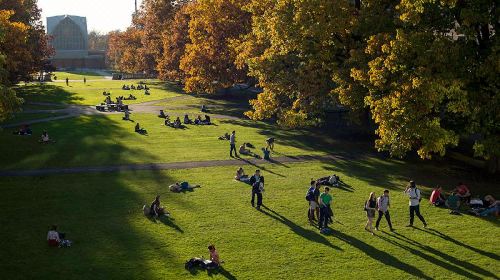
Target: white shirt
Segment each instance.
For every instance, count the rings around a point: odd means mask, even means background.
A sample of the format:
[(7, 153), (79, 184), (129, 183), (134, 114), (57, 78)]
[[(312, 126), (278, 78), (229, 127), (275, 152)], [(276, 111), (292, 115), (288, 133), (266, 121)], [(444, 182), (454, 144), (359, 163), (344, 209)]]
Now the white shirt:
[(47, 240), (57, 240), (58, 242), (60, 241), (58, 232), (52, 230), (48, 232), (47, 236)]
[(48, 134), (44, 135), (46, 134), (42, 134), (42, 141), (44, 142), (48, 142), (49, 141), (49, 137)]
[(415, 206), (419, 205), (421, 196), (420, 191), (419, 189), (415, 188), (410, 188), (405, 192), (409, 197), (409, 206)]
[(389, 197), (382, 195), (377, 200), (378, 210), (384, 212), (384, 213), (388, 210), (389, 204)]
[(235, 144), (235, 134), (231, 134), (230, 139), (230, 144)]

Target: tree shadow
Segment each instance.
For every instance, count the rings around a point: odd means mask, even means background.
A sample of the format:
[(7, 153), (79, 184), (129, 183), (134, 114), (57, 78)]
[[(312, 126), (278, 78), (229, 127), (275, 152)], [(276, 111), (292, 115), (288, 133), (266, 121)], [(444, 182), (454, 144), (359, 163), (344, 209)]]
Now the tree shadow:
[(471, 246), (466, 244), (451, 237), (437, 230), (433, 229), (427, 229), (425, 230), (417, 228), (416, 229), (421, 231), (432, 235), (453, 243), (460, 246), (468, 249), (477, 253), (495, 260), (500, 261), (500, 256), (492, 252), (488, 252)]
[(335, 230), (332, 230), (332, 236), (362, 251), (367, 255), (373, 259), (378, 261), (386, 265), (393, 267), (420, 279), (427, 279), (431, 280), (432, 278), (426, 275), (420, 270), (416, 267), (401, 261), (397, 258), (384, 251), (378, 249), (356, 238)]
[(293, 232), (302, 237), (310, 241), (318, 243), (329, 247), (336, 250), (343, 251), (340, 247), (334, 245), (326, 238), (320, 234), (315, 231), (304, 228), (296, 224), (284, 216), (276, 212), (263, 204), (261, 213), (281, 223), (290, 228)]
[(237, 157), (236, 159), (244, 162), (249, 165), (251, 165), (261, 170), (277, 176), (282, 177), (287, 177), (283, 175), (275, 172), (271, 170), (266, 168), (266, 167), (258, 165), (254, 163), (250, 160), (245, 159), (240, 157)]
[[(480, 267), (466, 261), (460, 260), (454, 257), (439, 250), (437, 250), (429, 246), (422, 244), (403, 235), (395, 232), (389, 236), (396, 238), (401, 241), (406, 242), (428, 252), (440, 257), (458, 267), (463, 268), (461, 272), (470, 273), (467, 271), (471, 271), (475, 273), (480, 274), (486, 277), (496, 278), (496, 275)], [(455, 268), (448, 270), (455, 271)], [(462, 274), (465, 276), (470, 277), (469, 275)], [(417, 229), (421, 231), (425, 230)]]

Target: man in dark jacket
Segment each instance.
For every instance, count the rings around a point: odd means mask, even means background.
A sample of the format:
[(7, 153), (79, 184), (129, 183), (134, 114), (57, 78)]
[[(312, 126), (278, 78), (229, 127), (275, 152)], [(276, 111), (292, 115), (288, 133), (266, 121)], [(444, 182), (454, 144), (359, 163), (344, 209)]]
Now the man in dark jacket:
[(252, 187), (252, 197), (251, 201), (252, 207), (255, 207), (255, 196), (257, 196), (257, 209), (260, 210), (260, 206), (262, 205), (262, 193), (264, 190), (264, 176), (260, 176), (260, 170), (256, 170), (254, 175), (250, 178), (250, 184)]

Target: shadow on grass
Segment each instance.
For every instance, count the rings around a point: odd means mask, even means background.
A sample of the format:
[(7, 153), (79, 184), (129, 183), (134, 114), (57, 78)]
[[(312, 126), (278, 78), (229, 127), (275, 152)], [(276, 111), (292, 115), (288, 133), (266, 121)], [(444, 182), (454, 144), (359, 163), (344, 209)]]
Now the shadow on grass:
[(184, 233), (184, 231), (176, 224), (174, 222), (175, 219), (170, 217), (165, 216), (161, 216), (157, 218), (153, 217), (147, 217), (151, 222), (156, 223), (159, 221), (165, 225), (170, 227), (181, 233)]
[(290, 228), (293, 232), (302, 237), (310, 241), (318, 243), (329, 247), (336, 250), (343, 251), (340, 247), (334, 245), (326, 238), (317, 232), (312, 230), (306, 229), (296, 224), (284, 216), (264, 205), (263, 204), (261, 212), (265, 215), (281, 223)]
[(246, 159), (239, 157), (235, 158), (244, 162), (249, 165), (251, 165), (262, 171), (264, 171), (277, 176), (282, 177), (287, 177), (283, 175), (275, 172), (271, 170), (266, 168), (266, 167), (258, 165)]
[(425, 230), (417, 228), (416, 229), (432, 235), (453, 243), (457, 245), (468, 249), (477, 253), (495, 260), (500, 261), (500, 256), (494, 253), (485, 251), (481, 249), (473, 247), (455, 239), (437, 230), (433, 229), (427, 229)]
[(363, 252), (368, 256), (375, 260), (379, 261), (385, 265), (393, 267), (420, 279), (433, 279), (426, 275), (420, 270), (416, 267), (412, 265), (403, 262), (397, 258), (362, 241), (354, 237), (348, 235), (336, 230), (332, 229), (332, 233), (330, 235), (354, 247)]
[(25, 101), (32, 102), (36, 102), (40, 101), (47, 102), (56, 103), (73, 104), (84, 99), (80, 97), (77, 97), (75, 93), (72, 93), (65, 90), (60, 86), (55, 85), (51, 84), (38, 84), (34, 85), (27, 85), (15, 87), (19, 97), (25, 98)]
[[(207, 270), (206, 271), (207, 275), (212, 278), (213, 277), (219, 275), (229, 280), (236, 280), (237, 278), (228, 271), (222, 266), (221, 265), (218, 269), (212, 270)], [(200, 272), (205, 271), (205, 269), (203, 269), (199, 267), (192, 267), (194, 268), (188, 270), (191, 275), (195, 276), (199, 274)]]
[[(483, 277), (487, 277), (496, 278), (496, 275), (484, 269), (466, 261), (460, 260), (444, 252), (422, 244), (398, 233), (392, 233), (387, 235), (400, 241), (400, 243), (382, 236), (378, 237), (390, 243), (406, 250), (411, 253), (453, 272), (457, 273), (469, 279), (483, 279)], [(482, 275), (481, 278), (469, 272), (473, 272)], [(420, 251), (409, 246), (410, 245), (414, 246), (422, 250)], [(442, 260), (436, 258), (436, 257), (429, 255), (429, 253), (441, 258)], [(408, 243), (408, 245), (401, 243), (402, 242)]]

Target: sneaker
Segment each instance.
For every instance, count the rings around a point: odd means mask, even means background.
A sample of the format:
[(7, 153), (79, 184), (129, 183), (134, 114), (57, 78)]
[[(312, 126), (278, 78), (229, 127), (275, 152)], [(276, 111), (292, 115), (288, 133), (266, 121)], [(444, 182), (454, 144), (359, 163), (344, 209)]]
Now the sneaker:
[(374, 228), (376, 229), (374, 230), (379, 231), (379, 228), (377, 227)]

